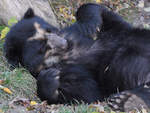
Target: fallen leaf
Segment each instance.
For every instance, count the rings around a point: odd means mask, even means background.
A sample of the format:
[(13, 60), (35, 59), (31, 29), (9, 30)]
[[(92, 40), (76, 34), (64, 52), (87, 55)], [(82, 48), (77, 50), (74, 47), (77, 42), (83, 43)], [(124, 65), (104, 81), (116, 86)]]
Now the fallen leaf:
[(12, 94), (12, 91), (9, 89), (5, 87), (5, 88), (2, 89), (9, 94)]
[(103, 1), (101, 0), (96, 0), (96, 3), (101, 3)]
[(7, 27), (5, 27), (1, 32), (1, 38), (0, 36), (1, 39), (5, 38), (5, 37), (9, 31), (11, 29)]
[(31, 101), (30, 104), (32, 106), (37, 105), (37, 102), (35, 101)]
[(0, 89), (4, 90), (2, 91), (9, 93), (7, 94), (12, 94), (12, 91), (9, 89), (1, 85), (0, 84)]
[(64, 9), (62, 7), (61, 6), (59, 9), (59, 10), (62, 14)]
[(4, 83), (4, 80), (0, 80), (0, 85)]
[(27, 109), (27, 111), (31, 111), (35, 109), (33, 106), (29, 106), (25, 109)]
[(3, 109), (0, 109), (0, 113), (5, 113), (1, 110)]

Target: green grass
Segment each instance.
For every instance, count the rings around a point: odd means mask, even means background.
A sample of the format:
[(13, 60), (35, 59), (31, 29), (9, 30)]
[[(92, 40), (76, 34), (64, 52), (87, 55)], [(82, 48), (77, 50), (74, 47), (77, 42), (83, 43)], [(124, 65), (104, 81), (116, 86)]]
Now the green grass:
[(9, 71), (1, 72), (0, 77), (1, 80), (5, 80), (4, 84), (2, 85), (10, 89), (13, 93), (12, 95), (8, 94), (2, 90), (0, 90), (0, 100), (3, 99), (8, 100), (13, 99), (13, 98), (18, 96), (27, 98), (31, 99), (35, 99), (36, 93), (35, 94), (36, 90), (35, 81), (31, 76), (25, 69), (21, 68), (22, 69), (16, 69), (12, 71)]
[(5, 112), (7, 113), (9, 109), (9, 105), (8, 107), (9, 102), (13, 100), (13, 99), (17, 97), (24, 98), (32, 100), (39, 101), (38, 97), (36, 95), (36, 82), (35, 80), (28, 71), (23, 68), (17, 68), (12, 71), (8, 68), (9, 66), (6, 60), (3, 55), (2, 48), (3, 50), (3, 40), (0, 40), (0, 80), (4, 80), (4, 83), (2, 84), (1, 85), (8, 88), (12, 91), (12, 94), (9, 94), (5, 92), (1, 89), (0, 90), (0, 109), (5, 113)]
[(1, 39), (0, 44), (0, 80), (4, 80), (5, 82), (1, 85), (8, 88), (13, 92), (12, 94), (8, 94), (2, 90), (0, 88), (0, 101), (3, 100), (11, 100), (16, 97), (19, 96), (19, 97), (23, 97), (28, 98), (32, 100), (34, 99), (37, 100), (36, 93), (36, 82), (34, 78), (30, 75), (28, 71), (23, 68), (16, 68), (15, 70), (11, 71), (8, 67), (8, 65), (5, 58), (4, 57), (2, 51), (3, 42)]
[(59, 109), (59, 113), (99, 113), (95, 111), (97, 110), (94, 108), (90, 108), (89, 105), (85, 104), (80, 104), (82, 105), (75, 106), (71, 106), (67, 107), (69, 106), (64, 106)]

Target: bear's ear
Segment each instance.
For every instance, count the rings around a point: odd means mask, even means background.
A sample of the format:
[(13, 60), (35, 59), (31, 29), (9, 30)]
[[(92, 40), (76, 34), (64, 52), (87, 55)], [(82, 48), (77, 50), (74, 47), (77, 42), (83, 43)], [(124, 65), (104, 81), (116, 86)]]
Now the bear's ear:
[(29, 9), (25, 12), (24, 17), (25, 19), (34, 17), (35, 16), (34, 12), (32, 8), (27, 8)]

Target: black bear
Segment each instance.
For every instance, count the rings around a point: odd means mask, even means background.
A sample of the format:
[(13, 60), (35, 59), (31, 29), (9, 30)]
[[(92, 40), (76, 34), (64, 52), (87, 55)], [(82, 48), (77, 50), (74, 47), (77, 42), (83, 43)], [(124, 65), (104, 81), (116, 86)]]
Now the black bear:
[[(54, 31), (50, 29), (47, 30), (40, 26), (44, 24), (39, 24), (35, 22), (31, 22), (34, 27), (34, 32), (38, 31), (38, 33), (31, 36), (27, 37), (28, 41), (23, 41), (22, 45), (24, 45), (22, 50), (20, 50), (21, 56), (18, 55), (20, 58), (19, 62), (29, 70), (36, 71), (34, 75), (37, 79), (37, 90), (39, 97), (43, 100), (47, 100), (49, 104), (56, 103), (67, 103), (75, 101), (75, 100), (87, 102), (89, 103), (94, 101), (103, 99), (103, 97), (107, 97), (112, 94), (118, 91), (122, 91), (127, 89), (131, 89), (149, 82), (149, 75), (144, 73), (149, 72), (148, 67), (148, 58), (147, 60), (148, 52), (148, 36), (149, 30), (142, 30), (137, 28), (133, 28), (131, 25), (126, 22), (118, 15), (113, 12), (108, 10), (104, 6), (95, 4), (86, 4), (81, 6), (78, 10), (76, 14), (77, 22), (74, 24), (59, 31), (55, 29)], [(26, 16), (31, 17), (26, 20), (30, 22), (33, 18), (37, 18), (32, 10), (25, 14)], [(34, 63), (28, 66), (27, 64), (33, 62), (37, 62), (39, 58), (43, 58), (39, 64)], [(93, 42), (92, 38), (96, 32), (97, 36), (97, 40)], [(40, 67), (31, 69), (35, 65)], [(5, 48), (11, 47), (5, 44)], [(11, 46), (15, 48), (15, 47), (16, 42), (15, 44)], [(11, 43), (9, 40), (5, 43)], [(52, 43), (52, 38), (55, 43)], [(40, 42), (35, 42), (40, 39)], [(23, 27), (19, 28), (23, 30)], [(33, 55), (35, 57), (30, 57)], [(9, 35), (11, 36), (11, 32)], [(17, 42), (15, 40), (12, 41)]]
[[(144, 29), (136, 28), (132, 26), (121, 18), (119, 15), (113, 12), (108, 10), (107, 8), (102, 5), (95, 4), (89, 3), (90, 4), (85, 4), (81, 6), (78, 10), (77, 15), (77, 19), (78, 21), (83, 20), (81, 21), (87, 20), (91, 23), (93, 22), (93, 23), (96, 27), (95, 32), (98, 27), (99, 31), (97, 33), (97, 40), (91, 47), (84, 56), (81, 56), (84, 58), (80, 58), (80, 62), (82, 62), (85, 66), (85, 64), (90, 65), (89, 69), (96, 72), (95, 76), (97, 77), (102, 94), (106, 97), (110, 96), (112, 94), (122, 91), (136, 88), (137, 87), (143, 87), (141, 86), (150, 82), (150, 58), (149, 60), (150, 54), (149, 55), (150, 48), (149, 50), (150, 44), (150, 30)], [(88, 20), (84, 14), (91, 15), (96, 15), (93, 18)], [(100, 21), (101, 25), (96, 25), (95, 24), (94, 20), (95, 18), (95, 21)], [(89, 11), (90, 9), (94, 9), (94, 11)]]
[[(38, 51), (43, 50), (43, 44), (45, 47), (46, 40), (45, 42), (46, 38), (44, 31), (40, 30), (40, 28), (45, 30), (45, 32), (57, 33), (58, 29), (50, 25), (41, 18), (35, 15), (34, 14), (31, 8), (29, 8), (22, 19), (15, 25), (14, 25), (6, 36), (4, 46), (4, 54), (7, 59), (9, 64), (11, 64), (11, 67), (12, 69), (19, 66), (19, 62), (21, 65), (25, 65), (29, 70), (32, 70), (29, 72), (33, 73), (33, 76), (36, 76), (36, 71), (39, 67), (43, 59), (43, 56), (41, 55), (37, 56), (38, 54), (37, 50)], [(27, 48), (25, 47), (27, 43), (28, 44), (29, 44), (32, 43), (30, 49), (28, 49), (28, 54), (25, 53)], [(39, 38), (35, 39), (33, 38), (37, 36)], [(40, 37), (43, 37), (43, 39), (40, 39)], [(28, 56), (30, 56), (30, 57), (26, 58), (27, 55)], [(26, 54), (26, 56), (23, 55), (24, 54)], [(31, 59), (30, 61), (28, 60)], [(36, 59), (35, 57), (36, 55)], [(25, 58), (23, 58), (24, 56)], [(31, 56), (32, 58), (30, 58)], [(34, 62), (33, 60), (34, 58)], [(44, 38), (45, 36), (45, 39)], [(30, 66), (31, 65), (33, 66)]]
[[(34, 14), (33, 9), (28, 9), (23, 18), (16, 25), (12, 27), (10, 31), (6, 37), (6, 40), (4, 46), (4, 51), (5, 55), (8, 60), (13, 66), (17, 66), (19, 63), (27, 69), (28, 69), (31, 74), (37, 79), (37, 93), (41, 100), (47, 100), (49, 104), (58, 103), (69, 103), (79, 101), (83, 101), (89, 103), (102, 99), (102, 97), (99, 89), (98, 84), (93, 76), (93, 73), (87, 70), (85, 66), (80, 64), (77, 60), (85, 51), (87, 51), (94, 42), (92, 38), (94, 31), (87, 26), (83, 26), (86, 25), (86, 22), (83, 23), (79, 22), (74, 23), (74, 24), (59, 31), (58, 29), (52, 26), (47, 23), (42, 19)], [(91, 30), (91, 32), (88, 31)]]

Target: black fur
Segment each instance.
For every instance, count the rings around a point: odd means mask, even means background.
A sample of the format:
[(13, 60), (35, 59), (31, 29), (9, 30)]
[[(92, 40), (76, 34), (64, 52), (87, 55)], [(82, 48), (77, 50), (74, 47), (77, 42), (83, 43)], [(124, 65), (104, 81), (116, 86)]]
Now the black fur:
[[(110, 95), (119, 91), (122, 91), (135, 88), (135, 87), (140, 86), (149, 82), (150, 82), (150, 58), (149, 60), (150, 54), (149, 55), (150, 48), (150, 40), (149, 38), (150, 34), (150, 30), (137, 28), (132, 27), (132, 26), (122, 19), (119, 15), (114, 13), (115, 12), (110, 11), (102, 5), (92, 4), (87, 4), (83, 5), (82, 13), (87, 13), (89, 7), (89, 10), (92, 6), (94, 10), (90, 15), (99, 15), (92, 18), (98, 17), (96, 18), (103, 22), (102, 23), (101, 27), (99, 28), (100, 30), (97, 34), (98, 39), (95, 43), (91, 48), (80, 61), (84, 64), (90, 65), (89, 69), (96, 72), (95, 76), (99, 78), (98, 82), (100, 83), (101, 91), (106, 97)], [(100, 14), (102, 19), (98, 19)], [(89, 22), (94, 24), (96, 23), (92, 21), (91, 21)], [(86, 56), (86, 60), (82, 60), (85, 58)], [(82, 19), (85, 16), (83, 15)]]
[[(47, 100), (49, 104), (58, 103), (67, 103), (79, 101), (79, 102), (83, 101), (87, 103), (93, 102), (101, 99), (101, 94), (98, 85), (92, 76), (92, 72), (88, 71), (85, 67), (75, 60), (80, 57), (86, 51), (87, 51), (94, 42), (91, 36), (94, 34), (85, 33), (85, 26), (83, 29), (80, 25), (80, 22), (76, 22), (76, 23), (59, 31), (54, 27), (48, 24), (41, 18), (33, 14), (33, 10), (32, 12), (30, 8), (25, 14), (24, 18), (18, 22), (15, 26), (11, 28), (11, 30), (6, 37), (6, 40), (4, 46), (4, 51), (9, 63), (10, 63), (14, 66), (18, 65), (19, 63), (29, 70), (32, 75), (37, 79), (37, 92), (39, 97), (43, 100)], [(61, 44), (65, 47), (59, 45)]]
[[(19, 66), (19, 62), (22, 66), (23, 65), (27, 62), (31, 62), (29, 63), (33, 66), (29, 67), (27, 64), (25, 67), (31, 68), (36, 68), (36, 66), (39, 66), (41, 61), (43, 60), (42, 56), (39, 57), (36, 55), (38, 58), (38, 60), (34, 59), (39, 62), (35, 62), (33, 61), (34, 57), (30, 60), (25, 58), (25, 60), (23, 57), (24, 49), (26, 49), (25, 45), (31, 43), (31, 41), (28, 41), (28, 39), (34, 37), (37, 33), (40, 36), (41, 33), (38, 33), (37, 29), (34, 24), (39, 24), (39, 26), (47, 32), (50, 29), (52, 33), (58, 31), (58, 29), (50, 25), (41, 18), (37, 16), (35, 16), (33, 11), (32, 9), (28, 9), (24, 16), (24, 18), (20, 20), (17, 24), (13, 26), (7, 35), (5, 39), (4, 48), (4, 54), (10, 64), (11, 64), (11, 68), (14, 69), (14, 68)], [(33, 49), (29, 50), (31, 49), (28, 49), (28, 55), (29, 55), (33, 56), (31, 54), (35, 55), (37, 51), (41, 48), (42, 48), (41, 46), (43, 45), (44, 41), (41, 42), (39, 39), (34, 42), (33, 43), (35, 44), (31, 44), (29, 48), (31, 48)], [(33, 53), (32, 54), (34, 48), (36, 52)], [(32, 69), (31, 72), (32, 74)], [(33, 69), (35, 70), (37, 69)], [(34, 76), (36, 76), (35, 74)], [(31, 18), (28, 18), (29, 17)]]
[(59, 73), (59, 70), (54, 69), (50, 68), (46, 70), (41, 71), (40, 75), (38, 76), (37, 83), (37, 93), (41, 100), (47, 100), (47, 101), (49, 104), (64, 103), (68, 104), (82, 102), (89, 103), (94, 102), (98, 100), (101, 100), (101, 95), (99, 90), (98, 85), (91, 75), (93, 75), (89, 72), (83, 67), (79, 65), (65, 65), (62, 70)]

